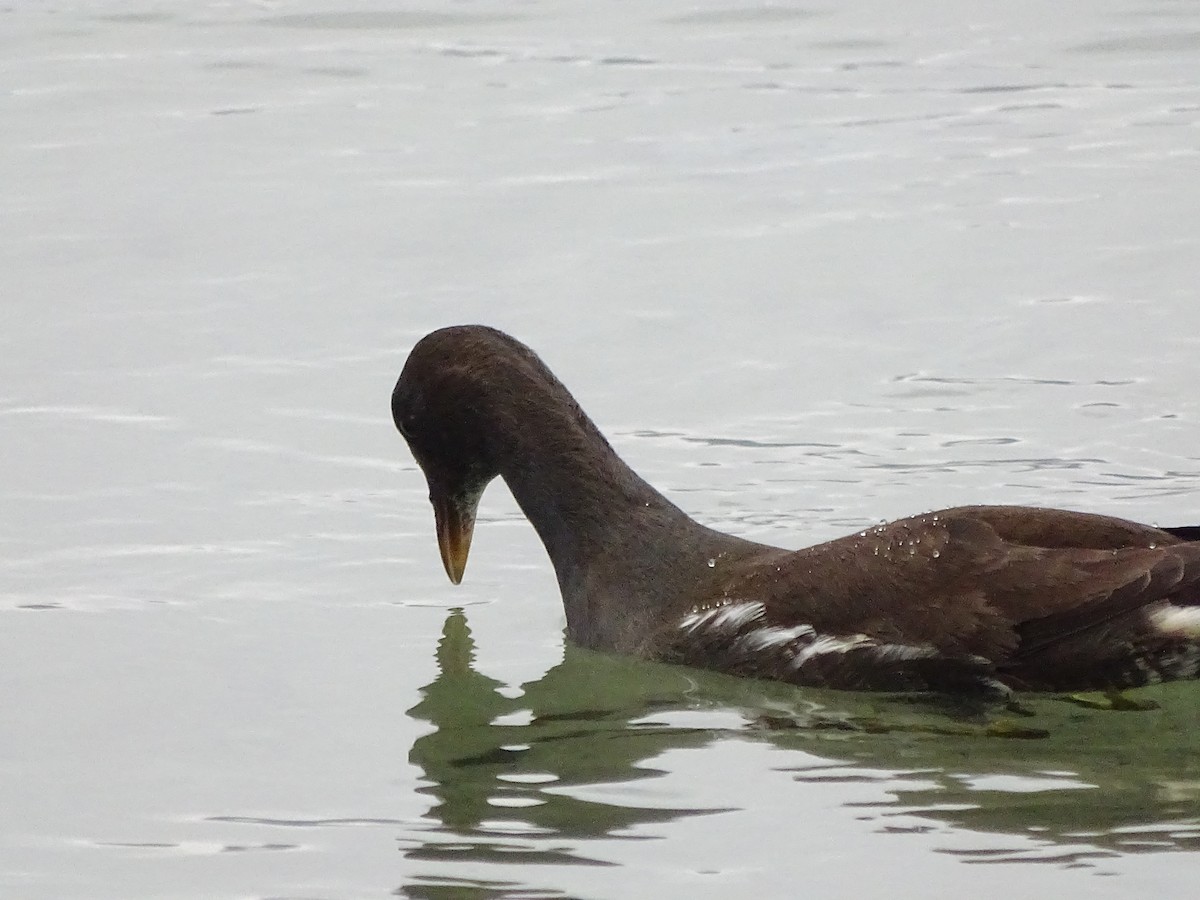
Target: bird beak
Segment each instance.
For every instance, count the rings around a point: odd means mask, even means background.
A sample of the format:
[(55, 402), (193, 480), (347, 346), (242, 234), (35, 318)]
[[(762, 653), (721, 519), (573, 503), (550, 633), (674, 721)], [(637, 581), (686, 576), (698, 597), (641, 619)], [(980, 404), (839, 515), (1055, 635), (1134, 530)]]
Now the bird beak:
[(472, 539), (476, 513), (482, 491), (465, 494), (453, 493), (431, 486), (430, 500), (434, 508), (437, 537), (442, 560), (447, 574), (453, 584), (461, 584)]

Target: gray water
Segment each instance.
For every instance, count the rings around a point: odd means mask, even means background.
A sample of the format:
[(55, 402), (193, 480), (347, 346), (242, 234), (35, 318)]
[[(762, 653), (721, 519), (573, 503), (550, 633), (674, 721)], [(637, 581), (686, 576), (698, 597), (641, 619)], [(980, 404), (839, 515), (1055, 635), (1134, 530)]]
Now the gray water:
[(537, 348), (636, 468), (707, 525), (794, 548), (889, 518), (964, 502), (1044, 503), (1171, 524), (1200, 523), (1197, 376), (1200, 323), (1200, 7), (1188, 2), (823, 4), (464, 2), (44, 2), (0, 6), (0, 895), (6, 898), (729, 897), (1162, 897), (1188, 894), (1200, 857), (1200, 688), (1178, 684), (1141, 693), (1156, 711), (1094, 710), (1051, 697), (1028, 699), (1031, 716), (1013, 722), (891, 698), (786, 689), (590, 654), (564, 646), (562, 609), (545, 552), (500, 483), (487, 492), (465, 585), (453, 589), (441, 571), (423, 481), (390, 423), (387, 397), (409, 347), (430, 328), (475, 320), (502, 327)]

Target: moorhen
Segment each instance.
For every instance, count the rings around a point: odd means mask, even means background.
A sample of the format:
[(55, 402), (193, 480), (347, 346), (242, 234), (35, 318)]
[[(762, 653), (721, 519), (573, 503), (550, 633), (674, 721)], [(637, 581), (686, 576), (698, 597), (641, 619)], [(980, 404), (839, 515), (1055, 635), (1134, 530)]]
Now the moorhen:
[(557, 572), (570, 640), (590, 648), (787, 682), (845, 689), (996, 693), (1018, 690), (1118, 690), (1162, 680), (1196, 677), (1200, 668), (1200, 541), (1200, 528), (1161, 529), (1110, 517), (1063, 510), (1012, 506), (972, 506), (921, 514), (793, 552), (717, 532), (695, 521), (628, 468), (551, 370), (527, 347), (499, 330), (472, 325), (439, 329), (420, 340), (409, 354), (392, 396), (393, 419), (427, 478), (442, 559), (452, 583), (463, 577), (479, 499), (489, 481), (500, 475), (539, 535)]

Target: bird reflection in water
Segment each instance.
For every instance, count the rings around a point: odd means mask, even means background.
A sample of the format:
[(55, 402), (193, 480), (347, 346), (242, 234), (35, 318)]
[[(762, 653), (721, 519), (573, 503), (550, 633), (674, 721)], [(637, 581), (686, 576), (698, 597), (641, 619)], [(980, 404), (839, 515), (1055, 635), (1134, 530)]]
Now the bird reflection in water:
[[(431, 723), (435, 730), (415, 740), (409, 759), (423, 770), (429, 785), (419, 789), (437, 799), (428, 816), (440, 823), (427, 840), (406, 850), (407, 856), (420, 859), (593, 864), (609, 864), (558, 845), (561, 839), (629, 836), (634, 826), (713, 811), (704, 809), (643, 808), (589, 801), (546, 789), (641, 780), (663, 774), (638, 763), (669, 749), (702, 745), (715, 737), (712, 729), (683, 729), (638, 720), (658, 709), (682, 705), (692, 680), (680, 671), (566, 646), (566, 659), (537, 681), (524, 686), (522, 696), (511, 700), (501, 692), (501, 683), (474, 670), (474, 643), (463, 612), (455, 609), (447, 617), (437, 651), (437, 678), (422, 689), (422, 700), (408, 711), (413, 718)], [(519, 719), (521, 725), (498, 722), (503, 717)]]
[[(588, 651), (566, 644), (564, 660), (510, 699), (502, 683), (474, 670), (474, 643), (463, 612), (454, 609), (447, 617), (437, 651), (437, 675), (408, 714), (435, 727), (415, 741), (408, 759), (424, 772), (434, 825), (403, 848), (407, 858), (443, 862), (612, 865), (586, 849), (589, 841), (646, 838), (651, 831), (639, 826), (732, 809), (640, 805), (646, 794), (621, 797), (619, 785), (668, 774), (644, 763), (669, 750), (700, 747), (723, 738), (760, 739), (797, 751), (796, 788), (821, 780), (871, 780), (880, 783), (880, 803), (855, 805), (856, 816), (885, 833), (912, 831), (897, 824), (913, 817), (998, 837), (994, 848), (962, 854), (969, 862), (1056, 862), (1067, 864), (1130, 853), (1200, 849), (1200, 689), (1190, 683), (1151, 689), (1161, 708), (1127, 712), (1089, 710), (1048, 696), (1029, 699), (1029, 722), (1008, 732), (974, 712), (922, 704), (912, 698), (814, 691)], [(711, 727), (686, 727), (674, 713), (688, 710), (687, 723), (704, 722), (705, 711), (712, 713)], [(614, 803), (585, 799), (571, 793), (595, 793), (607, 786)], [(1064, 789), (1046, 789), (1046, 775), (1053, 772), (1066, 782)], [(798, 816), (805, 800), (797, 793)]]

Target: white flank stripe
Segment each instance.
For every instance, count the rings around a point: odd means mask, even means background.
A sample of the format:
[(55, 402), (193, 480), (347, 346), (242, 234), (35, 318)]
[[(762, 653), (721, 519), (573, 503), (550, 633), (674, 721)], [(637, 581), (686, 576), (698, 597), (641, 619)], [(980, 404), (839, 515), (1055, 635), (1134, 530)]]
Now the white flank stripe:
[(1172, 636), (1195, 639), (1200, 639), (1200, 607), (1181, 607), (1166, 603), (1149, 610), (1147, 614), (1151, 626), (1161, 633)]
[(729, 605), (718, 609), (712, 619), (710, 628), (737, 630), (749, 622), (762, 616), (765, 608), (761, 602), (743, 602)]
[(790, 643), (802, 637), (812, 637), (815, 633), (812, 627), (807, 625), (802, 625), (790, 628), (786, 628), (775, 626), (769, 626), (756, 629), (739, 640), (747, 652), (759, 652)]
[(872, 644), (871, 638), (860, 634), (844, 638), (829, 636), (821, 636), (796, 654), (791, 663), (793, 667), (799, 669), (815, 657), (835, 653), (840, 654)]
[(693, 632), (701, 628), (710, 629), (725, 629), (737, 631), (749, 622), (761, 617), (765, 609), (761, 602), (749, 602), (743, 601), (709, 609), (697, 611), (688, 614), (680, 621), (679, 628), (684, 631)]

